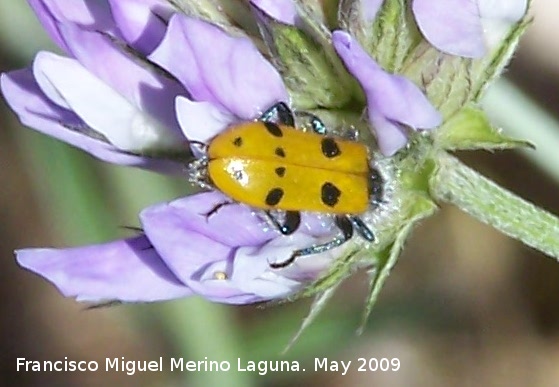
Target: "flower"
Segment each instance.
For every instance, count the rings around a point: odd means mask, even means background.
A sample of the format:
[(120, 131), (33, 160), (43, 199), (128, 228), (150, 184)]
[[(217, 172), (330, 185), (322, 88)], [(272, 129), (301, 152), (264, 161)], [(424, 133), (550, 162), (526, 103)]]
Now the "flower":
[[(310, 233), (309, 221), (303, 231), (288, 237), (277, 237), (277, 231), (272, 229), (247, 206), (234, 204), (224, 206), (210, 215), (215, 206), (228, 200), (221, 193), (207, 192), (147, 208), (140, 215), (143, 231), (139, 236), (98, 245), (64, 249), (24, 249), (16, 252), (18, 264), (52, 281), (66, 297), (76, 297), (79, 301), (98, 302), (113, 300), (128, 302), (150, 302), (196, 295), (221, 303), (244, 304), (282, 298), (295, 292), (327, 266), (334, 257), (333, 252), (314, 257), (301, 257), (296, 264), (281, 270), (270, 270), (269, 262), (286, 260), (294, 249), (306, 247), (317, 242), (317, 236)], [(322, 228), (323, 236), (330, 232), (328, 228)], [(313, 233), (320, 229), (321, 225), (314, 225)]]
[[(134, 237), (101, 245), (64, 249), (24, 249), (16, 252), (18, 263), (52, 281), (65, 295), (92, 302), (115, 300), (127, 302), (154, 301), (196, 295), (218, 302), (240, 304), (314, 294), (318, 296), (305, 327), (337, 286), (357, 268), (370, 267), (371, 291), (365, 313), (369, 313), (414, 223), (436, 212), (438, 201), (460, 197), (461, 191), (448, 194), (439, 175), (450, 165), (446, 150), (519, 144), (496, 133), (476, 103), (488, 83), (502, 72), (525, 26), (526, 0), (508, 2), (463, 0), (406, 2), (386, 0), (340, 2), (337, 24), (331, 21), (333, 2), (307, 2), (296, 0), (238, 2), (242, 11), (228, 14), (219, 3), (153, 0), (77, 0), (69, 4), (62, 0), (29, 0), (44, 26), (66, 56), (41, 51), (30, 68), (1, 74), (0, 85), (5, 98), (24, 124), (82, 149), (103, 160), (168, 173), (183, 173), (188, 165), (197, 173), (206, 159), (189, 164), (201, 154), (199, 148), (190, 149), (189, 142), (205, 143), (235, 123), (258, 119), (262, 112), (280, 101), (303, 111), (296, 120), (315, 115), (326, 118), (327, 127), (351, 134), (360, 131), (371, 149), (371, 198), (369, 210), (358, 218), (346, 218), (355, 228), (373, 228), (363, 239), (317, 254), (301, 256), (294, 263), (279, 269), (270, 263), (286, 262), (296, 251), (331, 240), (337, 231), (331, 215), (302, 214), (301, 227), (290, 236), (282, 236), (261, 214), (242, 204), (230, 202), (221, 192), (208, 192), (149, 207), (140, 213), (141, 233)], [(436, 130), (427, 140), (415, 140), (397, 157), (377, 157), (379, 153), (391, 156), (408, 144), (408, 130)], [(364, 127), (376, 134), (376, 146), (371, 143)]]
[[(438, 49), (449, 54), (472, 58), (480, 58), (501, 41), (512, 26), (524, 17), (528, 4), (528, 0), (411, 0), (411, 6), (415, 20), (425, 39)], [(280, 0), (276, 1), (262, 0), (250, 0), (253, 5), (263, 10), (270, 16), (283, 23), (296, 25), (297, 11), (293, 0)], [(385, 0), (362, 0), (357, 2), (360, 9), (360, 15), (367, 24), (372, 24)]]
[[(83, 149), (105, 161), (167, 172), (184, 171), (185, 163), (172, 158), (153, 157), (147, 154), (188, 153), (187, 140), (206, 141), (235, 122), (254, 119), (266, 108), (278, 101), (288, 101), (288, 94), (277, 71), (258, 51), (247, 37), (233, 37), (219, 27), (199, 19), (172, 12), (159, 1), (80, 1), (67, 8), (59, 1), (32, 1), (32, 6), (52, 37), (69, 57), (43, 52), (37, 55), (32, 68), (2, 74), (2, 92), (24, 124)], [(304, 216), (301, 228), (290, 237), (284, 237), (244, 205), (230, 204), (207, 216), (215, 206), (227, 200), (223, 195), (212, 191), (148, 208), (140, 214), (143, 233), (139, 236), (106, 244), (66, 249), (26, 249), (17, 251), (17, 260), (23, 266), (49, 279), (66, 295), (85, 301), (117, 300), (131, 302), (160, 300), (199, 294), (211, 300), (227, 303), (249, 303), (284, 297), (316, 277), (333, 258), (332, 252), (301, 259), (285, 269), (271, 270), (268, 264), (287, 260), (295, 250), (315, 244), (332, 235), (332, 223), (329, 218)], [(214, 50), (206, 50), (210, 42)]]
[(405, 77), (388, 73), (381, 68), (348, 33), (341, 31), (334, 31), (332, 38), (334, 47), (349, 71), (359, 82), (366, 94), (369, 120), (376, 133), (379, 148), (384, 155), (391, 156), (408, 142), (404, 125), (416, 129), (432, 129), (442, 124), (442, 117), (432, 105), (418, 87)]
[(523, 18), (526, 12), (527, 0), (413, 0), (412, 7), (418, 26), (426, 39), (434, 46), (444, 52), (470, 58), (479, 58), (483, 56), (500, 42), (509, 30), (511, 26)]
[[(144, 48), (147, 44), (143, 38), (132, 42), (126, 41), (112, 18), (111, 3), (104, 1), (75, 1), (70, 8), (67, 3), (59, 0), (49, 1), (34, 0), (30, 3), (51, 37), (69, 57), (65, 57), (43, 51), (37, 55), (32, 68), (14, 71), (2, 74), (0, 87), (8, 103), (26, 125), (84, 150), (105, 161), (126, 165), (131, 165), (163, 172), (176, 172), (183, 169), (178, 163), (160, 158), (148, 157), (147, 153), (166, 152), (178, 152), (184, 148), (184, 139), (174, 114), (174, 100), (177, 95), (186, 95), (187, 91), (179, 82), (155, 71), (150, 71), (148, 62), (139, 55), (133, 55), (122, 48), (129, 44)], [(153, 13), (151, 19), (146, 21), (146, 26), (152, 26)]]

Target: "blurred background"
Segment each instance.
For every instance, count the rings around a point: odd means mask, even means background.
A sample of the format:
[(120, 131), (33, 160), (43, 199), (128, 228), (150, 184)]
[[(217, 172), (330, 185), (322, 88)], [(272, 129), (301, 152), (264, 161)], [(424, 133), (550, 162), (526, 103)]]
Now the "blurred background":
[[(121, 225), (137, 225), (137, 212), (151, 204), (172, 199), (187, 193), (185, 183), (146, 172), (103, 164), (83, 153), (23, 127), (2, 100), (0, 104), (0, 344), (0, 385), (37, 386), (92, 386), (112, 384), (126, 386), (226, 385), (231, 386), (345, 385), (412, 386), (555, 386), (559, 385), (559, 263), (508, 238), (451, 207), (443, 206), (438, 214), (417, 227), (378, 301), (364, 335), (355, 336), (368, 286), (364, 275), (354, 275), (340, 290), (324, 312), (283, 359), (297, 359), (308, 372), (255, 374), (251, 373), (170, 372), (138, 373), (131, 377), (122, 372), (16, 373), (16, 357), (38, 360), (95, 360), (103, 364), (106, 357), (139, 360), (180, 357), (191, 360), (215, 359), (276, 360), (308, 310), (309, 302), (263, 308), (216, 305), (197, 299), (86, 310), (83, 305), (62, 297), (50, 283), (16, 266), (12, 250), (25, 247), (61, 247), (97, 243), (131, 235)], [(534, 20), (505, 78), (492, 88), (485, 102), (495, 120), (508, 134), (527, 139), (537, 145), (538, 151), (474, 152), (459, 154), (461, 159), (503, 186), (555, 214), (559, 214), (559, 44), (557, 37), (559, 4), (552, 0), (533, 1)], [(25, 2), (0, 2), (0, 71), (28, 66), (38, 50), (54, 50)], [(355, 372), (359, 357), (400, 358), (401, 366), (398, 372)], [(328, 357), (332, 360), (352, 360), (352, 371), (344, 377), (337, 373), (309, 372), (314, 357)]]

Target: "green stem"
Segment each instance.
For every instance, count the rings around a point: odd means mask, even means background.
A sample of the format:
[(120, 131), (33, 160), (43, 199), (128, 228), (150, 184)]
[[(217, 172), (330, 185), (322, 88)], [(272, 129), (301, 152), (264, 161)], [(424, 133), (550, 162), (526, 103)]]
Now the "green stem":
[(455, 158), (442, 152), (439, 161), (439, 169), (431, 182), (432, 195), (435, 199), (453, 204), (477, 219), (496, 228), (505, 234), (514, 238), (554, 258), (559, 259), (559, 218), (522, 199), (491, 181), (465, 165)]

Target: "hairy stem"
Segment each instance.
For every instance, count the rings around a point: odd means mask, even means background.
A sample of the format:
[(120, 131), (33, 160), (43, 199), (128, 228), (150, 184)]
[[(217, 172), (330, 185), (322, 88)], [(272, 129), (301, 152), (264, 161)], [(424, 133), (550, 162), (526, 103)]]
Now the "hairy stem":
[(559, 258), (559, 218), (539, 208), (496, 184), (465, 165), (455, 158), (445, 153), (441, 153), (439, 160), (439, 169), (430, 183), (433, 197), (439, 201), (451, 203), (477, 219), (496, 228), (505, 234), (518, 240), (554, 258)]

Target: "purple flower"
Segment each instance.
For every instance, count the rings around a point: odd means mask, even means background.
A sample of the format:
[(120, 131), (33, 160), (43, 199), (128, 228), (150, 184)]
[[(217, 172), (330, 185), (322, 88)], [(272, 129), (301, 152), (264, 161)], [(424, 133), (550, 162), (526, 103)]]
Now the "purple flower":
[[(149, 68), (149, 64), (139, 53), (137, 57), (122, 49), (126, 44), (145, 46), (147, 41), (139, 38), (134, 42), (126, 41), (112, 18), (110, 3), (105, 1), (75, 1), (69, 6), (67, 2), (59, 0), (43, 1), (34, 0), (30, 2), (47, 31), (68, 57), (45, 52), (38, 53), (31, 68), (2, 74), (0, 86), (7, 101), (25, 125), (82, 149), (103, 160), (119, 164), (136, 166), (166, 172), (178, 172), (183, 168), (175, 162), (143, 155), (160, 152), (179, 152), (185, 149), (185, 141), (174, 112), (174, 101), (177, 95), (188, 95), (187, 90), (179, 82)], [(153, 24), (147, 22), (146, 29)]]
[(483, 56), (493, 47), (500, 42), (508, 31), (511, 25), (517, 22), (525, 15), (527, 7), (527, 0), (413, 0), (412, 6), (416, 21), (425, 38), (434, 46), (440, 50), (449, 54), (472, 58), (478, 58)]
[[(181, 82), (189, 92), (190, 98), (180, 97), (176, 99), (176, 113), (182, 128), (190, 140), (205, 141), (225, 129), (233, 122), (254, 119), (267, 108), (279, 101), (287, 101), (289, 97), (279, 74), (271, 64), (267, 62), (248, 39), (231, 37), (218, 27), (195, 19), (191, 19), (177, 15), (171, 19), (166, 35), (161, 43), (148, 58), (167, 70)], [(212, 50), (208, 50), (208, 42), (212, 42)]]
[[(2, 74), (1, 85), (5, 98), (24, 124), (80, 148), (105, 161), (167, 172), (184, 171), (184, 163), (144, 155), (171, 152), (186, 152), (188, 140), (206, 141), (233, 123), (257, 118), (262, 111), (278, 101), (290, 101), (279, 74), (246, 37), (232, 37), (216, 25), (175, 13), (161, 1), (116, 1), (85, 0), (68, 3), (60, 0), (30, 2), (48, 32), (68, 56), (44, 52), (38, 54), (31, 68)], [(280, 298), (295, 292), (327, 268), (337, 250), (301, 258), (282, 270), (271, 270), (269, 263), (286, 261), (294, 251), (329, 239), (335, 231), (329, 217), (303, 216), (301, 229), (289, 237), (282, 236), (247, 207), (239, 204), (225, 205), (212, 215), (212, 208), (228, 199), (219, 193), (211, 192), (153, 206), (140, 213), (143, 233), (139, 236), (106, 244), (66, 249), (26, 249), (17, 251), (17, 260), (24, 267), (49, 279), (66, 295), (85, 301), (119, 300), (127, 302), (154, 301), (199, 294), (213, 301), (240, 304)]]
[(298, 290), (327, 267), (335, 256), (333, 251), (315, 256), (300, 257), (292, 266), (279, 270), (271, 270), (268, 263), (287, 259), (295, 249), (307, 247), (331, 232), (328, 222), (310, 227), (311, 221), (306, 222), (302, 230), (289, 237), (281, 237), (247, 206), (236, 204), (222, 206), (215, 213), (208, 215), (214, 207), (228, 199), (219, 193), (211, 192), (191, 196), (168, 203), (155, 205), (144, 210), (140, 216), (144, 233), (140, 236), (99, 245), (62, 249), (24, 249), (16, 252), (19, 264), (53, 282), (65, 296), (74, 297), (81, 301), (97, 302), (109, 300), (128, 302), (145, 302), (165, 300), (194, 295), (200, 295), (212, 301), (234, 304), (254, 303), (284, 297)]
[(431, 129), (441, 125), (442, 117), (432, 105), (418, 87), (405, 77), (388, 73), (381, 68), (348, 33), (341, 31), (335, 31), (332, 36), (332, 40), (334, 47), (350, 73), (359, 81), (366, 95), (369, 121), (376, 134), (379, 147), (382, 153), (389, 156), (393, 154), (407, 143), (406, 127), (414, 129)]
[(295, 4), (293, 0), (251, 0), (250, 3), (254, 6), (263, 11), (271, 17), (285, 24), (294, 25), (296, 20), (296, 9)]
[(167, 1), (157, 0), (74, 0), (70, 2), (59, 0), (27, 0), (52, 39), (67, 53), (72, 52), (66, 44), (64, 34), (60, 29), (61, 24), (70, 23), (91, 31), (102, 31), (123, 40), (139, 51), (145, 54), (151, 52), (164, 36), (168, 19), (174, 13), (174, 9)]
[[(527, 0), (412, 0), (412, 10), (419, 28), (426, 39), (438, 49), (449, 54), (472, 58), (478, 58), (484, 56), (488, 50), (497, 45), (505, 36), (511, 25), (517, 22), (526, 14), (527, 6)], [(296, 16), (296, 11), (293, 0), (281, 0), (277, 1), (261, 0), (251, 0), (252, 4), (264, 11), (273, 18), (287, 24), (295, 24)], [(361, 14), (365, 21), (373, 23), (384, 0), (360, 0)]]

